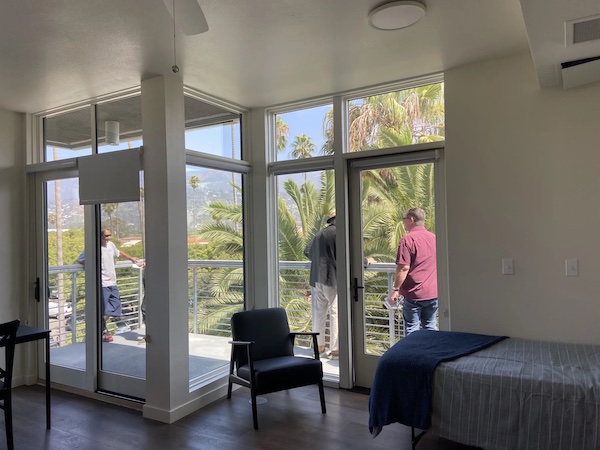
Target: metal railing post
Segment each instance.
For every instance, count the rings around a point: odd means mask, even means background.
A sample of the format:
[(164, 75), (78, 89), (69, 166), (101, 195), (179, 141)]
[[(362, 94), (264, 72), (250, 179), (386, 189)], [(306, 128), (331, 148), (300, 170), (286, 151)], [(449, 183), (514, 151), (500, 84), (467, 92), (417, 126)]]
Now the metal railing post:
[(193, 322), (194, 320), (193, 332), (197, 335), (198, 329), (198, 300), (197, 277), (197, 273), (198, 267), (193, 266), (192, 270), (193, 288), (192, 290), (193, 294)]
[(71, 325), (72, 343), (77, 343), (77, 298), (76, 291), (77, 293), (76, 284), (76, 280), (77, 272), (73, 272), (71, 275)]
[(138, 280), (138, 328), (140, 328), (143, 321), (142, 309), (141, 308), (144, 294), (143, 291), (143, 269), (141, 269), (140, 271), (139, 269)]

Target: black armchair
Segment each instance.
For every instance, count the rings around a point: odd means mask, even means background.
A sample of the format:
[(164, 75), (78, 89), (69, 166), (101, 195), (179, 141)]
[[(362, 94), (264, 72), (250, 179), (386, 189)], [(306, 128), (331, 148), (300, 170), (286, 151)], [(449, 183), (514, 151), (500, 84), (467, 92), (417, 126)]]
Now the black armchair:
[(19, 320), (9, 322), (0, 324), (0, 347), (5, 347), (5, 361), (4, 368), (0, 368), (0, 408), (4, 410), (7, 445), (8, 450), (12, 450), (14, 446), (12, 423), (12, 398), (11, 393), (13, 368), (17, 330), (20, 324)]
[[(250, 388), (254, 428), (258, 430), (256, 396), (313, 384), (318, 384), (322, 414), (327, 413), (324, 396), (322, 364), (319, 357), (316, 333), (310, 332), (290, 332), (286, 311), (282, 308), (268, 308), (247, 311), (234, 314), (231, 319), (232, 345), (227, 399), (231, 398), (232, 384), (235, 383)], [(293, 348), (296, 335), (312, 335), (314, 348), (314, 358), (294, 356)]]

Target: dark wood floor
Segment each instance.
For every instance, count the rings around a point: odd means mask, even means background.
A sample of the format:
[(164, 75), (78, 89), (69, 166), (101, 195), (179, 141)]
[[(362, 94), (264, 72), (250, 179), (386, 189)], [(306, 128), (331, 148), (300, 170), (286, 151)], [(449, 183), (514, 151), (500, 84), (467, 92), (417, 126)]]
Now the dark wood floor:
[[(259, 431), (252, 430), (251, 406), (248, 401), (248, 390), (243, 388), (235, 391), (232, 400), (222, 399), (170, 425), (142, 418), (140, 411), (118, 406), (56, 390), (52, 394), (52, 430), (45, 430), (45, 406), (44, 388), (40, 386), (14, 388), (13, 395), (15, 449), (28, 449), (145, 449), (207, 449), (234, 450), (309, 449), (313, 450), (328, 449), (350, 450), (357, 449), (410, 450), (410, 429), (399, 424), (387, 425), (377, 438), (372, 439), (368, 430), (368, 395), (336, 389), (326, 388), (327, 414), (321, 415), (317, 387), (308, 387), (267, 395), (267, 403), (259, 406)], [(471, 448), (427, 434), (418, 445), (416, 450), (465, 450)], [(6, 448), (3, 414), (0, 410), (0, 448)]]

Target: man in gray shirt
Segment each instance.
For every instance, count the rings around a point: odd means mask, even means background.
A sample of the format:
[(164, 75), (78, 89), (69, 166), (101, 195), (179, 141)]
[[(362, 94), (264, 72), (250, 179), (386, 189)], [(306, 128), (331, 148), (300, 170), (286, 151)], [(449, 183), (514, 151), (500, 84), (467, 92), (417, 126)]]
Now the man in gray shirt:
[[(335, 214), (327, 220), (328, 226), (318, 232), (304, 250), (304, 254), (311, 260), (310, 283), (312, 294), (313, 331), (320, 333), (317, 338), (319, 353), (323, 356), (328, 356), (333, 359), (339, 357), (338, 334), (337, 274), (336, 261), (336, 237)], [(325, 354), (325, 338), (326, 322), (328, 312), (330, 321), (330, 352)]]

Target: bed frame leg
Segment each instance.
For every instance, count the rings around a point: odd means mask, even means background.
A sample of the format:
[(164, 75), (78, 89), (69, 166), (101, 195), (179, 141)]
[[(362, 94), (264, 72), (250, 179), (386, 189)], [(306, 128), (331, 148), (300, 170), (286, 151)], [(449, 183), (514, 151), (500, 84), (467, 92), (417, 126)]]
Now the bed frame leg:
[(411, 435), (412, 439), (411, 442), (412, 446), (412, 450), (416, 450), (416, 446), (421, 439), (426, 433), (426, 431), (422, 431), (417, 435), (415, 437), (415, 428), (413, 427), (411, 427)]

